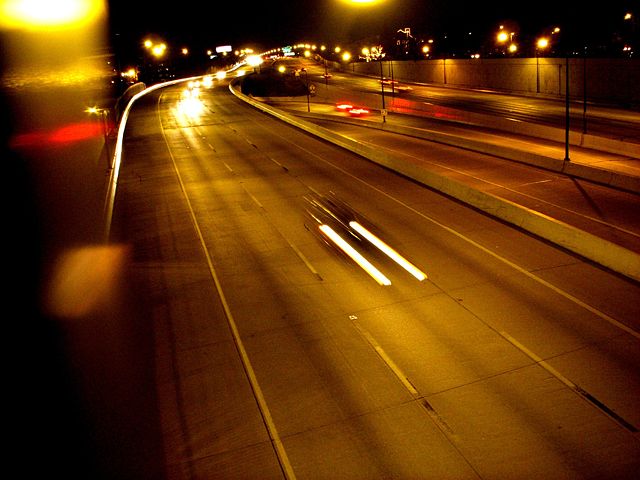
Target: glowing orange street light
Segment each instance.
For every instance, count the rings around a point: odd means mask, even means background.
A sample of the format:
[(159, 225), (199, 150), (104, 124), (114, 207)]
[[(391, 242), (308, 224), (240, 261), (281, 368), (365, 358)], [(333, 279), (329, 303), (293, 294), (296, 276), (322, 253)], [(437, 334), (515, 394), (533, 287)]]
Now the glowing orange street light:
[(546, 49), (549, 45), (549, 39), (546, 37), (542, 37), (537, 40), (536, 45), (536, 50), (535, 48), (536, 54), (536, 93), (540, 93), (540, 86), (539, 63), (539, 51)]
[(154, 45), (151, 49), (152, 54), (156, 57), (158, 58), (163, 56), (166, 50), (166, 44), (162, 43), (160, 44)]

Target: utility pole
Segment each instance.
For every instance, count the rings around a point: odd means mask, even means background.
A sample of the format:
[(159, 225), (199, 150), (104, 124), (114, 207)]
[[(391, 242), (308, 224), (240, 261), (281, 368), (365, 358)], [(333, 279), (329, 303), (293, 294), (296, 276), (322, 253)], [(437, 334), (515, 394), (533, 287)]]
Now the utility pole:
[(570, 122), (570, 111), (569, 88), (569, 54), (567, 51), (566, 56), (566, 61), (565, 84), (565, 156), (564, 161), (566, 162), (570, 161), (569, 152), (569, 144)]

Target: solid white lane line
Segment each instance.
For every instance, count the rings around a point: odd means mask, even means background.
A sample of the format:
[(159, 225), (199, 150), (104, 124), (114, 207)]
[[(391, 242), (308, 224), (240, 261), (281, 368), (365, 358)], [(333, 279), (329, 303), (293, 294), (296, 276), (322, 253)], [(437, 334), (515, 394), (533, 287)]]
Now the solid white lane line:
[(222, 305), (235, 344), (251, 386), (256, 401), (284, 475), (288, 480), (294, 480), (296, 477), (272, 417), (256, 375), (242, 340), (234, 318), (215, 269), (201, 229), (198, 222), (175, 159), (172, 153), (162, 125), (159, 124), (172, 161), (175, 172), (189, 210), (192, 222), (202, 248), (210, 274)]

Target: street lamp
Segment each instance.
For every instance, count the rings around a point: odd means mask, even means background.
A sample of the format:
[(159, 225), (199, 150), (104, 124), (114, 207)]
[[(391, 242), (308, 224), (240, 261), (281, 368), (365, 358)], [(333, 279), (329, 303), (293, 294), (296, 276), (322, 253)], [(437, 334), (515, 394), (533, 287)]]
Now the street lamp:
[(307, 100), (308, 114), (310, 111), (310, 87), (308, 77), (308, 73), (306, 67), (301, 70), (304, 72), (305, 76), (306, 92), (307, 96)]
[(166, 44), (162, 43), (158, 44), (151, 47), (151, 51), (153, 55), (157, 58), (159, 58), (163, 56), (166, 50)]
[(569, 69), (570, 65), (569, 60), (569, 54), (570, 53), (566, 52), (566, 61), (565, 84), (565, 155), (564, 162), (570, 162), (569, 151), (569, 146), (570, 124), (570, 114), (569, 79)]
[(539, 64), (539, 52), (546, 49), (549, 45), (549, 39), (545, 37), (542, 37), (537, 40), (536, 45), (535, 51), (536, 55), (536, 93), (540, 93), (540, 85)]
[(381, 58), (379, 62), (380, 64), (380, 75), (381, 91), (382, 107), (381, 111), (383, 122), (384, 124), (386, 121), (386, 112), (385, 101), (384, 86), (383, 71), (382, 60)]

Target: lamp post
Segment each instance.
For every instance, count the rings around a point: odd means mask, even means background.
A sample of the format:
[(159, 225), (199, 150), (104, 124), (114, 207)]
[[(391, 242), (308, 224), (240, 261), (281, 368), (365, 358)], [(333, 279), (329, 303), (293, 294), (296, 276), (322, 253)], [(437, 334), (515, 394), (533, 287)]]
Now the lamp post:
[(395, 84), (394, 75), (393, 64), (393, 60), (390, 60), (389, 63), (390, 75), (391, 79), (392, 93), (392, 97), (394, 97), (393, 103), (394, 101), (395, 103)]
[(570, 123), (570, 110), (569, 87), (569, 54), (567, 50), (566, 55), (566, 61), (565, 84), (565, 155), (564, 162), (570, 162), (569, 151), (569, 145)]
[(310, 112), (310, 87), (308, 77), (308, 73), (306, 68), (302, 68), (303, 73), (304, 71), (305, 77), (306, 92), (307, 100), (307, 108), (309, 114)]
[(386, 110), (385, 103), (384, 84), (383, 69), (382, 62), (382, 58), (380, 58), (380, 75), (381, 91), (382, 107), (381, 111), (383, 122), (383, 123), (386, 122)]
[(540, 83), (539, 62), (539, 54), (540, 50), (543, 50), (547, 48), (549, 44), (549, 38), (543, 37), (537, 40), (535, 51), (536, 55), (536, 93), (540, 93)]
[(328, 89), (328, 74), (327, 65), (327, 61), (324, 57), (323, 59), (324, 67), (325, 74), (324, 72), (325, 84), (325, 85)]

